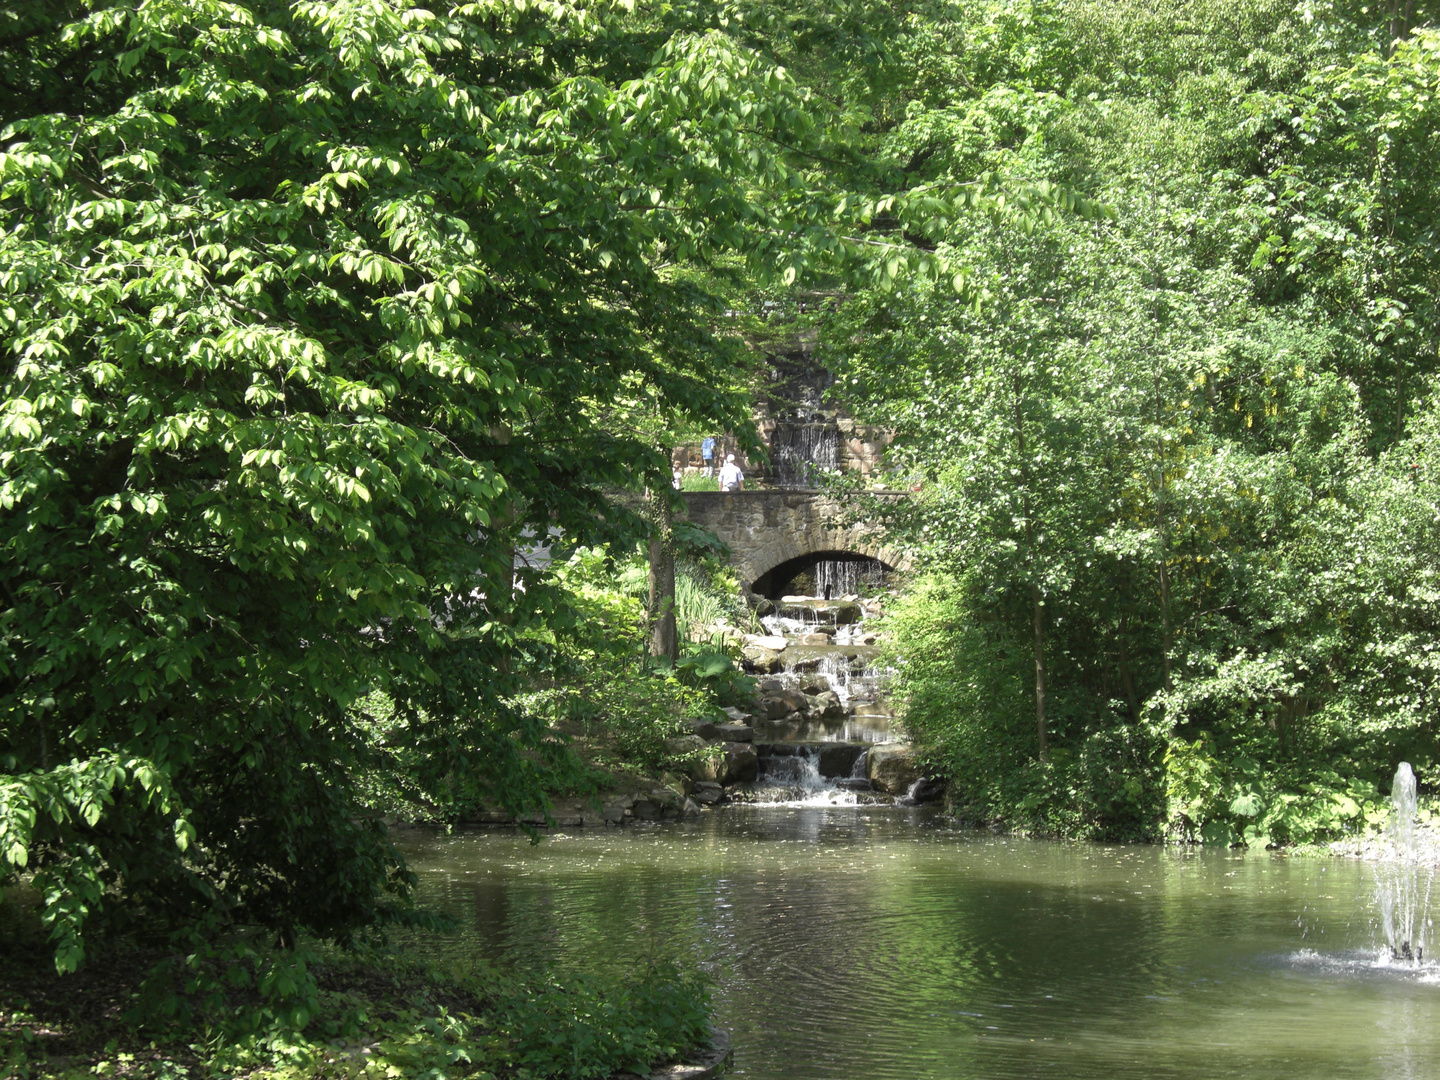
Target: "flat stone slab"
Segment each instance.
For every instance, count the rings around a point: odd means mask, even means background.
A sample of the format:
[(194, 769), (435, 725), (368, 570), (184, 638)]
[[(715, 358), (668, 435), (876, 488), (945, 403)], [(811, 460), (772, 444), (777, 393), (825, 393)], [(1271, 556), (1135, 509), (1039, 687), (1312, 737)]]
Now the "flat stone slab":
[(782, 636), (762, 635), (745, 635), (744, 641), (745, 645), (759, 648), (772, 650), (777, 652), (784, 651), (788, 645), (787, 639)]

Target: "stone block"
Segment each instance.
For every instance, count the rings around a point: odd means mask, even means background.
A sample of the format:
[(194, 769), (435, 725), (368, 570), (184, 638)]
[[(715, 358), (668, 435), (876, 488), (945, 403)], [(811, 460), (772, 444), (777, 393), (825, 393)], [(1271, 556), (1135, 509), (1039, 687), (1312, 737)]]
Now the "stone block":
[(915, 749), (905, 744), (891, 743), (870, 747), (867, 760), (867, 777), (876, 790), (893, 795), (904, 795), (913, 783), (921, 778), (923, 774)]
[(827, 778), (846, 778), (850, 777), (856, 761), (867, 748), (862, 745), (839, 743), (821, 745), (818, 762), (818, 770), (821, 776)]
[(728, 785), (738, 783), (752, 782), (757, 778), (759, 766), (757, 753), (753, 745), (746, 743), (727, 743), (723, 761), (724, 770), (719, 782)]
[(741, 653), (745, 668), (753, 673), (768, 674), (773, 674), (781, 670), (783, 666), (780, 655), (777, 651), (756, 646), (748, 645), (743, 648)]
[(744, 640), (745, 646), (782, 652), (787, 648), (788, 642), (783, 636), (775, 635), (760, 635), (746, 634)]
[(665, 744), (667, 754), (673, 757), (679, 757), (694, 753), (705, 748), (706, 740), (698, 734), (689, 734), (666, 739)]

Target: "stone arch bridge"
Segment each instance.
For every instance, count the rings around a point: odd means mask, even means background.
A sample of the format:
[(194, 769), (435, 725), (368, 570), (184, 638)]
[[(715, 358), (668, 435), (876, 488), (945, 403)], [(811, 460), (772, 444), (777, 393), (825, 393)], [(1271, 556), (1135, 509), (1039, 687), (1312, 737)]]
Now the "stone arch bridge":
[[(743, 590), (750, 590), (756, 581), (785, 562), (823, 553), (850, 553), (874, 558), (894, 569), (911, 569), (911, 560), (904, 550), (885, 543), (879, 526), (865, 522), (845, 524), (842, 505), (832, 497), (807, 489), (769, 488), (730, 493), (714, 492), (683, 492), (689, 522), (710, 530), (730, 548), (732, 561)], [(899, 498), (901, 493), (884, 493), (886, 497)]]

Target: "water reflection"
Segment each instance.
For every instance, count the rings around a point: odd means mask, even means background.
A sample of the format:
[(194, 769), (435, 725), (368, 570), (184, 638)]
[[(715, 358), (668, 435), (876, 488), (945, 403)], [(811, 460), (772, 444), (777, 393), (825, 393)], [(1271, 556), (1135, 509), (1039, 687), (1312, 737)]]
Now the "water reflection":
[(461, 915), (466, 933), (424, 946), (448, 954), (585, 968), (633, 964), (638, 957), (682, 955), (706, 964), (715, 975), (720, 1020), (735, 1036), (738, 1075), (761, 1078), (1204, 1077), (1414, 1077), (1440, 1075), (1440, 989), (1430, 970), (1389, 973), (1375, 966), (1366, 875), (1356, 863), (1222, 852), (1027, 842), (953, 830), (929, 810), (734, 807), (684, 826), (577, 832), (533, 847), (514, 833), (413, 836), (405, 842), (431, 898)]

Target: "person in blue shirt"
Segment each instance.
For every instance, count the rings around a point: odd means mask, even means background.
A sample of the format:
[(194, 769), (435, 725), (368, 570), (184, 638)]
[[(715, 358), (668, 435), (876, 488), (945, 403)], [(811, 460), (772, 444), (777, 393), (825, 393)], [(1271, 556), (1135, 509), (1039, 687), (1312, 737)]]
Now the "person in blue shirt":
[(701, 451), (704, 468), (704, 475), (708, 477), (712, 475), (714, 461), (715, 439), (712, 437), (706, 436), (701, 443)]

